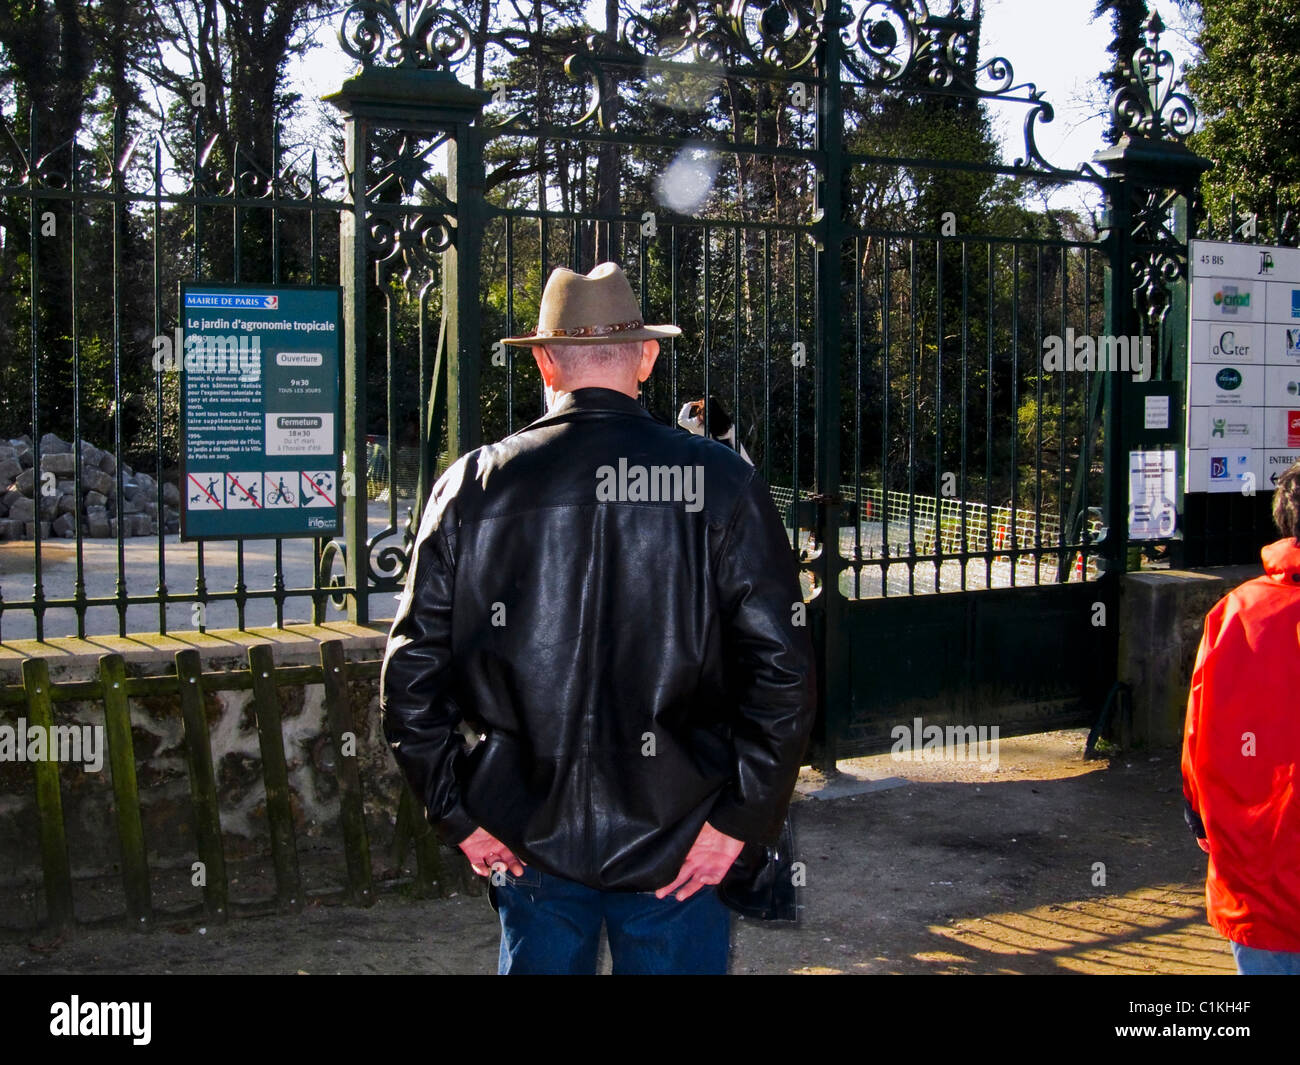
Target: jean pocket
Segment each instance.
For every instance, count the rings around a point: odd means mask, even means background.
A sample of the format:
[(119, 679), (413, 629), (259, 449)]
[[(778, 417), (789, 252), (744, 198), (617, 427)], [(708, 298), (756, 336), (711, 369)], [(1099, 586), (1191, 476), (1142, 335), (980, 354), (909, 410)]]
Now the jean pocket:
[(536, 888), (541, 886), (542, 881), (540, 871), (525, 865), (523, 875), (515, 876), (507, 870), (498, 870), (493, 872), (490, 879), (493, 884), (499, 887), (503, 886)]

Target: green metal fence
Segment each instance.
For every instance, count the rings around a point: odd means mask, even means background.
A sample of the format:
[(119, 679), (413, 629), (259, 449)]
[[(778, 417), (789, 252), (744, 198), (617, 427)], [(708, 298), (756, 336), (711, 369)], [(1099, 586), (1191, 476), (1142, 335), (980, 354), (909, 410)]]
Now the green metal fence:
[[(1116, 606), (1117, 578), (1127, 564), (1128, 450), (1122, 411), (1142, 399), (1131, 376), (1169, 380), (1182, 321), (1176, 300), (1186, 252), (1171, 213), (1204, 165), (1180, 144), (1193, 122), (1188, 101), (1176, 91), (1154, 17), (1111, 102), (1118, 144), (1075, 168), (1053, 165), (1036, 147), (1037, 128), (1054, 117), (1049, 103), (1003, 59), (978, 56), (979, 24), (954, 3), (942, 14), (919, 2), (834, 5), (787, 3), (609, 9), (604, 29), (522, 40), (513, 21), (448, 26), (456, 46), (421, 56), (432, 69), (455, 70), (458, 55), (490, 102), (466, 131), (456, 203), (456, 258), (474, 290), (473, 322), (447, 350), (449, 419), (468, 400), (449, 442), (459, 452), (541, 413), (540, 388), (526, 361), (492, 343), (531, 324), (545, 277), (557, 263), (583, 270), (608, 257), (623, 261), (649, 318), (682, 326), (644, 392), (645, 406), (671, 422), (684, 400), (718, 398), (784, 508), (805, 579), (822, 666), (820, 760), (880, 744), (880, 724), (922, 704), (933, 721), (1001, 722), (1010, 730), (1091, 720), (1114, 677), (1115, 631), (1089, 620)], [(1050, 336), (1149, 337), (1153, 356), (1141, 375), (1113, 370), (1048, 371), (1042, 357)], [(1024, 154), (1009, 164), (979, 138), (985, 107), (1019, 108), (1024, 117)], [(1101, 208), (1099, 222), (1023, 206), (1043, 189), (1089, 189)], [(421, 49), (406, 27), (393, 21), (374, 24), (366, 70), (380, 69), (386, 49), (406, 58)], [(1014, 514), (1004, 541), (983, 516)], [(891, 506), (869, 515), (872, 492)]]
[[(186, 130), (165, 130), (152, 140), (126, 134), (126, 114), (116, 116), (110, 153), (90, 154), (77, 143), (47, 144), (38, 113), (24, 118), (26, 144), (7, 126), (0, 128), (0, 195), (8, 218), (25, 222), (26, 252), (21, 288), (6, 292), (9, 358), (24, 353), (28, 395), (6, 393), (3, 408), (7, 432), (22, 435), (21, 472), (35, 481), (30, 520), (5, 522), (9, 538), (0, 587), (0, 639), (276, 625), (325, 616), (328, 545), (323, 540), (298, 551), (280, 540), (267, 547), (257, 582), (250, 580), (248, 556), (265, 546), (239, 541), (229, 546), (178, 545), (175, 473), (178, 456), (176, 375), (155, 369), (156, 341), (177, 331), (176, 280), (183, 278), (317, 283), (336, 272), (338, 219), (348, 206), (319, 171), (317, 155), (281, 157), (277, 127), (271, 160), (248, 160), (236, 147), (225, 171), (198, 119)], [(88, 276), (81, 263), (90, 244), (110, 246), (111, 277)], [(98, 492), (105, 526), (82, 500)], [(222, 583), (210, 580), (214, 553), (221, 557)], [(11, 381), (24, 375), (15, 361), (5, 376)], [(71, 453), (71, 470), (55, 461)]]
[[(541, 383), (524, 356), (496, 341), (531, 325), (550, 268), (621, 261), (649, 318), (679, 323), (642, 401), (669, 422), (688, 400), (717, 398), (784, 509), (809, 596), (822, 669), (820, 758), (869, 745), (896, 706), (880, 693), (929, 690), (964, 720), (988, 720), (1013, 690), (1024, 727), (1089, 716), (1114, 668), (1115, 629), (1087, 630), (1093, 603), (1113, 605), (1126, 560), (1128, 448), (1123, 417), (1142, 397), (1130, 373), (1044, 368), (1050, 337), (1150, 337), (1155, 381), (1175, 374), (1186, 248), (1173, 213), (1204, 164), (1181, 145), (1195, 119), (1172, 81), (1154, 17), (1110, 104), (1118, 143), (1076, 167), (1053, 164), (1036, 145), (1052, 106), (1002, 58), (980, 56), (980, 21), (953, 2), (941, 13), (920, 0), (606, 6), (604, 26), (577, 25), (538, 8), (379, 0), (345, 7), (338, 36), (359, 69), (327, 98), (342, 114), (346, 160), (336, 188), (315, 159), (231, 159), (221, 168), (196, 127), (187, 146), (154, 146), (151, 175), (123, 134), (97, 170), (70, 145), (43, 147), (34, 121), (0, 188), (31, 219), (30, 326), (32, 451), (55, 412), (78, 438), (87, 355), (76, 329), (59, 350), (73, 368), (68, 396), (41, 386), (53, 357), (40, 314), (61, 314), (82, 288), (75, 255), (89, 225), (130, 249), (130, 221), (150, 217), (154, 256), (145, 319), (112, 279), (110, 366), (118, 401), (136, 334), (160, 335), (176, 322), (169, 295), (176, 276), (232, 280), (333, 280), (336, 263), (345, 301), (345, 453), (354, 481), (341, 538), (310, 545), (234, 546), (213, 586), (213, 544), (182, 549), (157, 530), (149, 579), (138, 581), (121, 528), (106, 561), (117, 574), (111, 594), (95, 594), (82, 572), (91, 553), (80, 517), (74, 521), (75, 578), (68, 593), (51, 594), (37, 519), (32, 596), (15, 596), (5, 576), (0, 638), (30, 620), (34, 636), (51, 635), (54, 616), (79, 634), (94, 630), (101, 607), (126, 632), (147, 607), (163, 632), (186, 610), (197, 627), (253, 624), (263, 603), (274, 625), (343, 607), (354, 622), (385, 618), (408, 566), (412, 520), (444, 462), (541, 414)], [(48, 203), (68, 213), (70, 283), (43, 282), (36, 223)], [(159, 512), (165, 509), (168, 380), (158, 374), (145, 427)], [(1023, 115), (1023, 155), (1003, 160), (988, 123), (995, 108)], [(1078, 189), (1100, 207), (1097, 219), (1031, 204), (1056, 189)], [(163, 261), (159, 236), (169, 226), (188, 227), (185, 261)], [(936, 644), (934, 618), (963, 632), (957, 657)], [(992, 646), (1022, 649), (985, 658), (977, 679), (970, 659)], [(132, 435), (118, 412), (113, 442), (120, 456)], [(885, 649), (901, 633), (911, 641), (907, 655)], [(395, 455), (414, 452), (397, 484)], [(119, 469), (115, 498), (132, 496)]]

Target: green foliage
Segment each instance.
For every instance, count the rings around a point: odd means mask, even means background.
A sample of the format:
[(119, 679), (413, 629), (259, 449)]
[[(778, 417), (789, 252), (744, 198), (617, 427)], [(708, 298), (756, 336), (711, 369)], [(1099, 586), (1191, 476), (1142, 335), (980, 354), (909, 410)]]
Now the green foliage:
[[(320, 213), (313, 265), (307, 212), (288, 203), (273, 235), (270, 210), (252, 206), (237, 213), (215, 201), (203, 207), (163, 200), (154, 216), (154, 138), (161, 123), (164, 194), (173, 193), (196, 168), (194, 121), (200, 115), (203, 140), (216, 133), (200, 191), (218, 195), (230, 186), (229, 173), (241, 135), (240, 166), (254, 175), (240, 182), (240, 191), (254, 197), (266, 192), (265, 176), (274, 169), (273, 120), (288, 116), (297, 100), (283, 85), (286, 62), (310, 46), (301, 33), (326, 6), (315, 0), (172, 0), (149, 6), (118, 0), (87, 3), (0, 3), (0, 101), (13, 141), (0, 135), (5, 167), (21, 174), (23, 165), (12, 146), (43, 162), (47, 175), (27, 192), (0, 199), (0, 344), (10, 356), (0, 361), (0, 434), (50, 430), (68, 438), (77, 425), (85, 439), (110, 448), (120, 433), (125, 460), (153, 469), (161, 437), (168, 466), (176, 457), (176, 380), (159, 380), (152, 367), (153, 339), (159, 329), (169, 337), (176, 320), (176, 282), (184, 278), (266, 280), (311, 281), (314, 265), (331, 264), (318, 280), (337, 277), (337, 223)], [(139, 135), (124, 184), (134, 198), (115, 204), (98, 196), (65, 197), (58, 189), (110, 191), (112, 166)], [(205, 101), (195, 108), (190, 83), (203, 82)], [(33, 360), (37, 371), (35, 410), (31, 377)], [(296, 152), (283, 144), (281, 163)]]
[(1234, 199), (1237, 217), (1257, 212), (1264, 227), (1279, 205), (1284, 209), (1300, 203), (1300, 23), (1293, 0), (1205, 0), (1201, 5), (1201, 28), (1196, 41), (1203, 55), (1189, 70), (1189, 81), (1203, 120), (1203, 129), (1189, 140), (1192, 148), (1212, 160), (1215, 167), (1204, 176), (1202, 184), (1205, 211), (1220, 229), (1227, 222)]
[[(1105, 89), (1108, 95), (1125, 82), (1125, 72), (1135, 51), (1144, 43), (1142, 32), (1143, 26), (1150, 13), (1146, 0), (1097, 0), (1094, 10), (1094, 18), (1100, 18), (1110, 14), (1113, 31), (1113, 38), (1108, 50), (1112, 57), (1112, 65), (1100, 74), (1099, 81)], [(1113, 144), (1117, 142), (1119, 133), (1112, 123), (1104, 135), (1107, 142)]]

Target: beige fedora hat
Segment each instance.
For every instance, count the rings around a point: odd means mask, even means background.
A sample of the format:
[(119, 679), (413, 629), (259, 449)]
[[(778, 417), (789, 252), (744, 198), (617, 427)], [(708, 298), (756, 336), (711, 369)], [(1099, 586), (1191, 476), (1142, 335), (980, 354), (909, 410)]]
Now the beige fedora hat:
[(539, 345), (598, 345), (667, 338), (680, 335), (681, 329), (672, 325), (644, 325), (640, 307), (629, 282), (621, 267), (611, 261), (599, 265), (586, 275), (561, 267), (554, 270), (548, 279), (542, 295), (537, 330), (530, 336), (502, 338), (505, 344), (524, 347)]

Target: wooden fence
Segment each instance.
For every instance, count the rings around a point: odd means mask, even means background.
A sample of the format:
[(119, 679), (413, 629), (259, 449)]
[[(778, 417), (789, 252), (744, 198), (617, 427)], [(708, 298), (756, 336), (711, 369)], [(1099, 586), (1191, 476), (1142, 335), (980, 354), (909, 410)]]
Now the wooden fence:
[[(120, 848), (127, 918), (136, 926), (151, 927), (155, 919), (131, 728), (130, 699), (171, 694), (179, 697), (198, 861), (204, 864), (203, 902), (165, 914), (168, 918), (201, 916), (220, 922), (232, 915), (301, 910), (304, 899), (283, 737), (280, 687), (323, 684), (325, 722), (335, 755), (346, 878), (340, 900), (365, 907), (373, 903), (376, 891), (357, 755), (359, 742), (348, 697), (349, 679), (378, 678), (381, 661), (347, 662), (341, 640), (321, 642), (319, 664), (276, 666), (268, 644), (248, 648), (248, 669), (203, 672), (199, 651), (188, 648), (175, 653), (175, 674), (129, 677), (121, 654), (104, 654), (100, 659), (97, 680), (52, 683), (47, 660), (36, 656), (22, 661), (22, 684), (0, 685), (0, 707), (25, 706), (29, 727), (41, 727), (47, 737), (54, 737), (55, 703), (101, 701)], [(222, 835), (216, 775), (204, 703), (206, 692), (251, 690), (260, 752), (275, 883), (274, 897), (232, 904)], [(72, 878), (60, 785), (60, 765), (52, 742), (44, 759), (32, 762), (48, 923), (56, 928), (74, 922)], [(464, 861), (447, 862), (408, 787), (402, 786), (393, 848), (395, 863), (400, 869), (408, 843), (415, 843), (414, 880), (397, 878), (381, 887), (412, 885), (414, 894), (425, 897), (451, 887), (474, 893), (481, 891)]]

